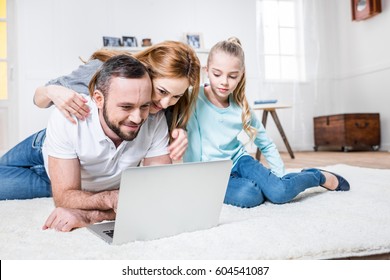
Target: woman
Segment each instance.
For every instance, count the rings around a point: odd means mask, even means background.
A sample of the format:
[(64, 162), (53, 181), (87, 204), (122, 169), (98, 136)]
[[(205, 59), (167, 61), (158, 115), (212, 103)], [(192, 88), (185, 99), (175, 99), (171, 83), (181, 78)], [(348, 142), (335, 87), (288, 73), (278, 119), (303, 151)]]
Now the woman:
[(193, 49), (186, 44), (174, 41), (165, 41), (148, 48), (135, 54), (131, 54), (125, 51), (103, 49), (94, 53), (86, 64), (81, 66), (69, 75), (52, 80), (45, 86), (38, 88), (35, 93), (34, 102), (38, 107), (44, 108), (55, 104), (68, 120), (75, 122), (72, 115), (82, 120), (88, 115), (89, 111), (88, 106), (84, 105), (86, 101), (82, 94), (89, 95), (88, 86), (90, 79), (103, 62), (115, 55), (122, 54), (132, 55), (146, 65), (150, 72), (151, 77), (153, 81), (153, 88), (152, 105), (150, 110), (150, 114), (156, 114), (165, 109), (166, 115), (171, 134), (170, 154), (172, 159), (177, 160), (181, 158), (184, 153), (187, 146), (187, 138), (184, 129), (188, 121), (194, 105), (196, 101), (199, 88), (200, 78), (200, 62)]

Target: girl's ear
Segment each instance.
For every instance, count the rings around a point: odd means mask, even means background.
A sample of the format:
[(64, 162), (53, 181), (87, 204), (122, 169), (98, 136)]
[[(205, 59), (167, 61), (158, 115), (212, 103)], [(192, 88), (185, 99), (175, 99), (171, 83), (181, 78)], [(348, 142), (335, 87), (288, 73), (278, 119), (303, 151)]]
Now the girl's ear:
[(206, 73), (207, 78), (209, 78), (208, 70), (208, 66), (205, 66), (203, 67), (204, 71), (205, 75)]
[(98, 90), (95, 90), (93, 94), (93, 98), (96, 104), (99, 109), (102, 109), (104, 104), (104, 96), (102, 92)]

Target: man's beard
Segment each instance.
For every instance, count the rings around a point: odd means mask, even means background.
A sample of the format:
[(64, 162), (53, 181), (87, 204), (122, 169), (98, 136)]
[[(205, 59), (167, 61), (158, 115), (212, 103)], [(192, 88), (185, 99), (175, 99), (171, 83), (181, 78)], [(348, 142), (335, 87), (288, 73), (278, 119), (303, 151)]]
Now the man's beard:
[(103, 116), (106, 123), (109, 128), (124, 141), (130, 141), (134, 140), (137, 136), (142, 126), (142, 125), (145, 121), (146, 120), (142, 120), (141, 124), (138, 130), (133, 132), (131, 131), (127, 133), (125, 133), (121, 131), (119, 126), (121, 123), (120, 121), (119, 125), (115, 125), (113, 122), (112, 123), (108, 117), (106, 108), (106, 104), (104, 104), (103, 107)]

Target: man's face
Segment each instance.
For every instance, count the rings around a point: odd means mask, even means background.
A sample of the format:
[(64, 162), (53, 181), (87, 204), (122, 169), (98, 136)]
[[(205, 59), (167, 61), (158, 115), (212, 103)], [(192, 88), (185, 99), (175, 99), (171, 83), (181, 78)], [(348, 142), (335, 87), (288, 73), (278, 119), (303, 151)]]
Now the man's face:
[(121, 140), (132, 141), (137, 135), (142, 125), (146, 120), (149, 114), (150, 106), (151, 102), (152, 86), (151, 80), (147, 75), (142, 78), (134, 79), (129, 79), (118, 77), (112, 78), (109, 92), (104, 99), (103, 106), (99, 106), (100, 111), (99, 113), (103, 129), (107, 135), (113, 140)]

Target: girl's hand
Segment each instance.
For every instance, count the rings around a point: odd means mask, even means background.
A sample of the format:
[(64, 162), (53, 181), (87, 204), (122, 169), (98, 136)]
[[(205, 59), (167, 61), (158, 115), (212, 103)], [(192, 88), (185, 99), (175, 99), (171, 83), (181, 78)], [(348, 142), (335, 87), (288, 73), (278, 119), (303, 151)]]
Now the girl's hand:
[(170, 156), (172, 160), (180, 160), (183, 156), (186, 150), (188, 145), (188, 141), (187, 132), (183, 129), (178, 128), (173, 130), (171, 135), (174, 140), (172, 142), (169, 146), (168, 148), (170, 153)]
[(78, 119), (83, 120), (89, 115), (90, 110), (87, 104), (87, 100), (80, 94), (68, 88), (61, 86), (52, 85), (47, 87), (47, 96), (70, 122), (76, 124), (76, 122), (73, 118), (72, 115), (77, 117)]

